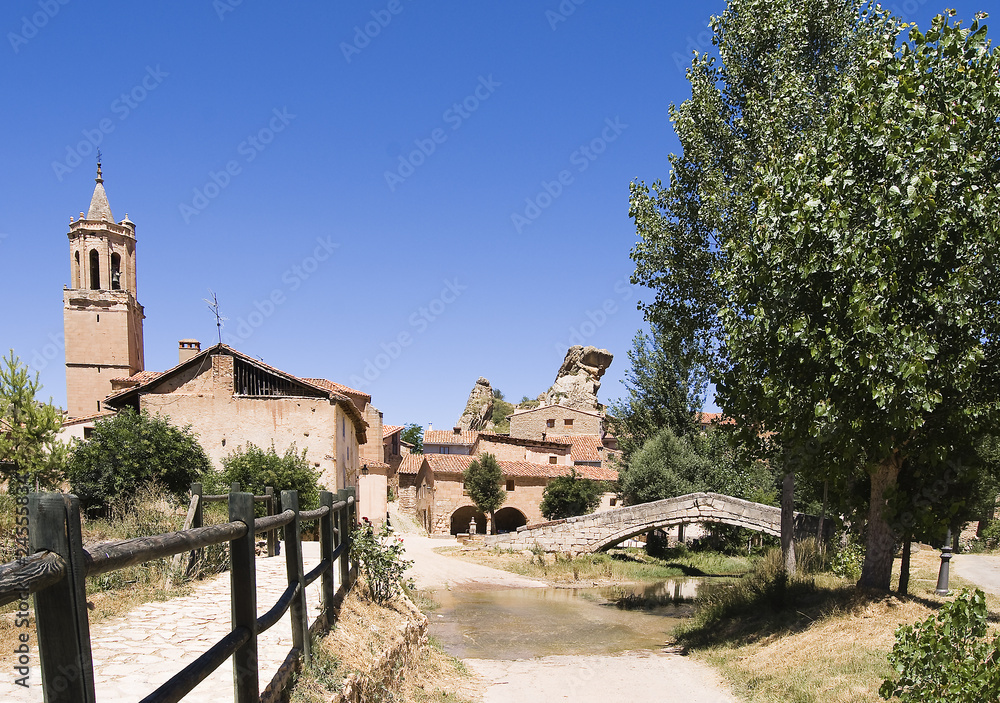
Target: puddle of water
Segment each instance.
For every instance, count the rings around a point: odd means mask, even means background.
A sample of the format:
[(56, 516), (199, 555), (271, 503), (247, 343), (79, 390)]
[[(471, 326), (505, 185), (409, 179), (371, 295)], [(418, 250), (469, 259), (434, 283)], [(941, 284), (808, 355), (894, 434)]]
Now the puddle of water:
[[(479, 658), (504, 660), (530, 658), (558, 654), (609, 654), (629, 650), (656, 649), (665, 645), (671, 630), (693, 613), (692, 601), (704, 579), (679, 579), (655, 583), (601, 588), (562, 589), (546, 588), (481, 591), (440, 591), (434, 594), (443, 607), (429, 614), (430, 633), (440, 641), (447, 652), (459, 658)], [(616, 607), (614, 602), (623, 596), (628, 600), (652, 600), (663, 604), (648, 610), (629, 610)]]

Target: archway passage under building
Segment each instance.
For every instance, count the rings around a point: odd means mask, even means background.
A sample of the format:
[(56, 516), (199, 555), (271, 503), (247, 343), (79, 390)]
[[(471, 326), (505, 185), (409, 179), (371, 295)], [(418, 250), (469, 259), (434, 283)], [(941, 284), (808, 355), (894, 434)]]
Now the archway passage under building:
[(527, 519), (524, 513), (516, 508), (510, 507), (504, 507), (496, 511), (494, 518), (496, 525), (496, 533), (514, 532), (518, 528), (527, 524)]
[(463, 506), (455, 511), (451, 517), (450, 535), (468, 534), (470, 521), (474, 516), (476, 523), (476, 529), (477, 533), (482, 534), (485, 532), (487, 521), (484, 513), (474, 506)]

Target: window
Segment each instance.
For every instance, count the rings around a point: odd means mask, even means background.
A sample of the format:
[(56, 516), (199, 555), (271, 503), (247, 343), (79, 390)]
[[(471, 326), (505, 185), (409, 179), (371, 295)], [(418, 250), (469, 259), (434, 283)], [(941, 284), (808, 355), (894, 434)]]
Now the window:
[(507, 480), (506, 483), (506, 491), (510, 492), (514, 491), (515, 487), (515, 483), (514, 480)]
[(557, 457), (555, 456), (550, 456), (549, 459), (549, 463), (552, 464), (556, 464), (557, 462)]
[(555, 424), (555, 419), (547, 419), (546, 422), (546, 427), (550, 428), (554, 428)]
[(81, 284), (80, 251), (75, 252), (75, 257), (73, 277), (73, 288), (80, 288)]
[(617, 502), (617, 498), (613, 497), (611, 498), (610, 499), (610, 506), (613, 507), (615, 506)]
[(92, 436), (94, 429), (95, 428), (89, 427), (85, 427), (83, 430), (83, 435), (84, 439), (88, 439)]
[(464, 482), (460, 485), (462, 486), (462, 490), (463, 496), (468, 496), (469, 494), (467, 490), (466, 489)]
[(573, 419), (565, 419), (564, 422), (564, 426), (568, 427), (572, 427), (573, 425)]

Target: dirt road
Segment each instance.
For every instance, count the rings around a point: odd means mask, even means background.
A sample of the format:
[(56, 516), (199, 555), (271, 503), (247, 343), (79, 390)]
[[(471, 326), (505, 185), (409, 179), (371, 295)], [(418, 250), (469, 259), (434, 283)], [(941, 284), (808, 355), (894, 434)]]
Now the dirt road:
[(984, 555), (962, 554), (952, 556), (951, 569), (955, 574), (978, 585), (984, 591), (1000, 595), (1000, 557)]

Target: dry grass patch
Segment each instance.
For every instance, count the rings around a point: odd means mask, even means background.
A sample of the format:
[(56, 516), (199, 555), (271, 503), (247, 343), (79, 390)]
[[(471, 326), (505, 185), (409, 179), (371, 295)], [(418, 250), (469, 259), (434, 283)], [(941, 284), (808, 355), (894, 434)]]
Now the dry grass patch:
[[(751, 703), (853, 703), (882, 701), (877, 691), (883, 680), (895, 674), (886, 657), (895, 643), (896, 627), (925, 619), (951, 598), (934, 595), (940, 552), (927, 550), (912, 555), (910, 597), (859, 591), (850, 583), (825, 574), (789, 582), (783, 608), (771, 601), (747, 599), (722, 618), (678, 634), (681, 641), (691, 645), (693, 654), (718, 668), (741, 699)], [(993, 617), (1000, 611), (1000, 599), (988, 595), (988, 603)], [(954, 593), (969, 584), (953, 576), (950, 584)], [(894, 581), (898, 577), (899, 559), (894, 570)]]
[(301, 674), (292, 692), (291, 703), (318, 703), (330, 701), (343, 690), (348, 677), (356, 677), (362, 700), (375, 702), (412, 703), (467, 703), (480, 700), (485, 685), (458, 660), (446, 654), (433, 642), (424, 644), (405, 656), (394, 659), (387, 669), (373, 671), (384, 654), (400, 643), (407, 624), (416, 622), (423, 617), (408, 600), (398, 599), (387, 606), (380, 606), (365, 598), (361, 589), (355, 588), (345, 599), (335, 629), (315, 642), (313, 649), (313, 663)]

